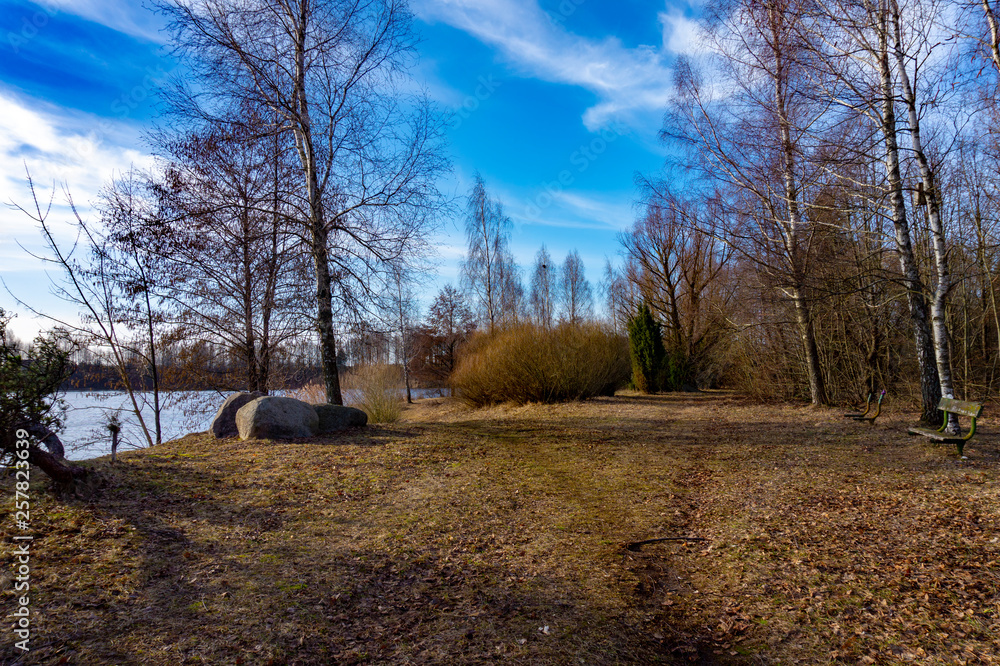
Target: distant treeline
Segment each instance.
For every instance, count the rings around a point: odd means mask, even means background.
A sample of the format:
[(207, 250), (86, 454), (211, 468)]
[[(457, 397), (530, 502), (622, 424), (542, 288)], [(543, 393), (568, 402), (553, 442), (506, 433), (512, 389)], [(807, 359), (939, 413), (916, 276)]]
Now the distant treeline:
[[(182, 368), (166, 366), (160, 369), (159, 389), (171, 391), (218, 390), (238, 391), (246, 389), (242, 375), (234, 368), (204, 368), (198, 373), (187, 372)], [(85, 362), (76, 364), (73, 373), (60, 387), (63, 391), (84, 390), (123, 390), (125, 384), (117, 367), (99, 363)], [(322, 380), (322, 370), (317, 366), (289, 365), (277, 368), (277, 374), (281, 379), (280, 388), (293, 390)], [(154, 387), (152, 376), (140, 365), (133, 365), (128, 368), (128, 383), (134, 390), (152, 391)]]

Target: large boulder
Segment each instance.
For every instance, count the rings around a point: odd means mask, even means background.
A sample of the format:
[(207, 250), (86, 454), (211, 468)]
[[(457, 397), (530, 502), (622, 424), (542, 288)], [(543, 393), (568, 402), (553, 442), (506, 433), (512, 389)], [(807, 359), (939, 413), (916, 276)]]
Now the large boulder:
[(311, 437), (317, 432), (319, 421), (317, 413), (310, 404), (291, 398), (271, 396), (257, 398), (240, 408), (236, 415), (236, 423), (241, 439), (294, 439)]
[(240, 408), (255, 399), (264, 396), (259, 392), (241, 392), (229, 396), (217, 412), (210, 426), (210, 432), (217, 438), (235, 437), (239, 434), (236, 422), (236, 414)]
[(314, 405), (319, 421), (318, 433), (325, 433), (333, 432), (353, 427), (362, 427), (367, 425), (368, 417), (366, 413), (360, 409), (330, 404)]

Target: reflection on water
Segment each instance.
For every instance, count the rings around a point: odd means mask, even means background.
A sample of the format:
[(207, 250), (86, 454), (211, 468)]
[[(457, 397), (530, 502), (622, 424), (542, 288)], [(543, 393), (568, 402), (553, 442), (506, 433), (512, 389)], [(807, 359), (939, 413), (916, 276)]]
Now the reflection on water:
[[(119, 451), (146, 447), (146, 441), (126, 393), (107, 391), (72, 391), (65, 394), (67, 406), (64, 431), (60, 433), (69, 460), (81, 460), (110, 454), (110, 435), (106, 427), (109, 416), (118, 411), (122, 424)], [(192, 432), (200, 432), (208, 429), (216, 411), (228, 395), (214, 391), (160, 393), (162, 441), (168, 441)], [(136, 394), (142, 405), (141, 413), (151, 434), (154, 433), (152, 393)], [(414, 399), (441, 396), (442, 392), (438, 389), (412, 389)], [(350, 404), (356, 400), (355, 391), (344, 391), (345, 402)]]

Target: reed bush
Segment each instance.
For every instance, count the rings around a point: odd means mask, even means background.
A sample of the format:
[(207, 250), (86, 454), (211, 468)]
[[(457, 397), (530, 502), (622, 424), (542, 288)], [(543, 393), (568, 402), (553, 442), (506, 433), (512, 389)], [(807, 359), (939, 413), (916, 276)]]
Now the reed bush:
[(345, 378), (345, 389), (354, 395), (355, 406), (366, 412), (370, 423), (392, 423), (400, 418), (403, 407), (403, 380), (398, 366), (380, 364), (356, 367)]
[(564, 325), (549, 329), (527, 324), (489, 335), (480, 335), (472, 340), (451, 379), (454, 394), (467, 403), (477, 406), (506, 402), (521, 404), (532, 402), (549, 403), (584, 399), (598, 395), (611, 395), (628, 380), (630, 372), (629, 354), (626, 340), (596, 324)]
[(289, 390), (285, 395), (313, 405), (326, 403), (326, 392), (325, 385), (319, 382), (312, 382), (295, 389)]

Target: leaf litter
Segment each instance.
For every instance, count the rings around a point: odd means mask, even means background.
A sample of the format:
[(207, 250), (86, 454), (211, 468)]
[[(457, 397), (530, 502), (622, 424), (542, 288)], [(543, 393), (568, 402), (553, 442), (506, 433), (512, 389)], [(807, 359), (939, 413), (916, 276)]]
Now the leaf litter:
[[(904, 433), (910, 414), (887, 414), (873, 428), (842, 422), (838, 413), (792, 405), (760, 406), (723, 393), (646, 396), (628, 394), (581, 403), (468, 410), (443, 400), (420, 401), (399, 424), (298, 442), (215, 440), (202, 433), (120, 457), (119, 465), (93, 461), (109, 482), (91, 502), (59, 502), (33, 485), (32, 652), (23, 660), (8, 640), (0, 649), (2, 663), (139, 664), (472, 664), (476, 663), (571, 664), (701, 663), (708, 664), (996, 664), (1000, 659), (1000, 506), (997, 482), (1000, 448), (986, 418), (966, 460)], [(14, 604), (10, 568), (4, 569), (2, 604)]]

